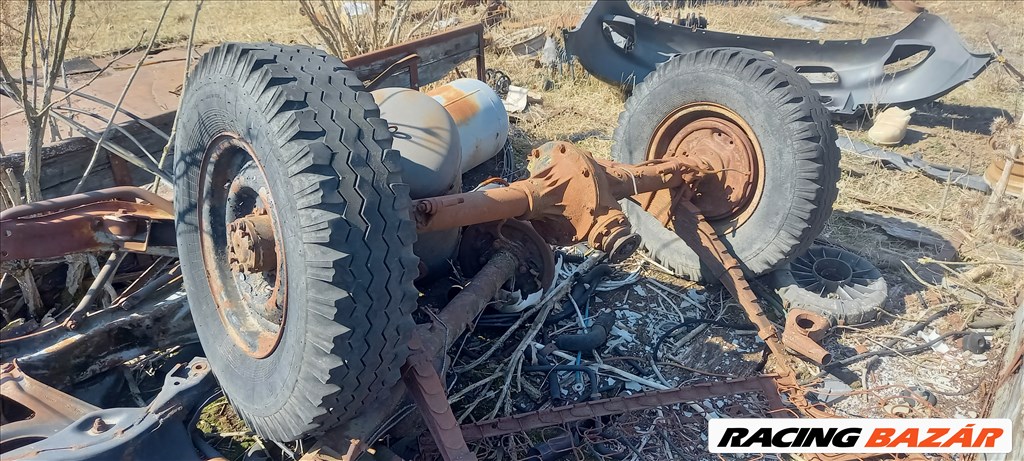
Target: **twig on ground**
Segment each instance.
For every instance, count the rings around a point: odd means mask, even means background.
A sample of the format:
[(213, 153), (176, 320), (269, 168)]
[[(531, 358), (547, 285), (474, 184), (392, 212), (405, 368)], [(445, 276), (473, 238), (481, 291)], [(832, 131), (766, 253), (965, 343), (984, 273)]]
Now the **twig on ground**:
[[(509, 396), (511, 378), (514, 373), (518, 373), (522, 363), (524, 350), (531, 344), (537, 344), (532, 341), (543, 326), (546, 319), (552, 308), (561, 297), (553, 290), (542, 303), (543, 307), (538, 313), (533, 324), (524, 336), (511, 355), (512, 359), (504, 374), (504, 383), (494, 408), (485, 419), (490, 419), (495, 417)], [(593, 254), (577, 267), (576, 272), (584, 273), (592, 268), (602, 258), (604, 254)], [(562, 286), (571, 288), (571, 283)], [(576, 360), (570, 356), (568, 360)], [(558, 291), (564, 292), (567, 288)], [(555, 355), (560, 353), (556, 350)]]

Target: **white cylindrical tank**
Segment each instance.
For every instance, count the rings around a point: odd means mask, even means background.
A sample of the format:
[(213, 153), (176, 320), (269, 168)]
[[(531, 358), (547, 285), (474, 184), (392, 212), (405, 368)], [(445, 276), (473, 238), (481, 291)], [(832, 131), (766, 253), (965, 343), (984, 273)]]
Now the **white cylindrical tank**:
[(447, 110), (458, 127), (462, 155), (461, 172), (464, 173), (493, 157), (502, 150), (507, 140), (509, 127), (508, 115), (500, 98), (491, 87), (481, 80), (463, 78), (433, 89), (427, 93), (440, 103)]

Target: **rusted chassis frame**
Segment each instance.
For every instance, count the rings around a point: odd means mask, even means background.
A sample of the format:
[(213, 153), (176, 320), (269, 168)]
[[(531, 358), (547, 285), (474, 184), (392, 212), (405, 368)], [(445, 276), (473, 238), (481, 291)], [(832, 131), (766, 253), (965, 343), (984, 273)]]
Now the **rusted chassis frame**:
[(130, 186), (121, 186), (17, 206), (0, 212), (0, 235), (3, 239), (0, 261), (37, 258), (52, 258), (74, 253), (97, 251), (128, 251), (166, 256), (176, 256), (173, 226), (173, 207), (170, 201), (144, 189)]

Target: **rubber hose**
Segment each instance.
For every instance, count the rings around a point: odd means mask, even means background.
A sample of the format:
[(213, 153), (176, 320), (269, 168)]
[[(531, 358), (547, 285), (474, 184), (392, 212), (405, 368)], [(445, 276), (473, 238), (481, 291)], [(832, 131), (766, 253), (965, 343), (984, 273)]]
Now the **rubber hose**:
[(555, 340), (555, 346), (562, 350), (576, 352), (591, 352), (606, 342), (616, 319), (614, 312), (606, 312), (597, 317), (589, 332), (580, 334), (565, 334), (558, 336)]
[(599, 381), (595, 370), (587, 366), (579, 365), (558, 365), (556, 366), (525, 366), (521, 369), (525, 372), (541, 372), (548, 373), (549, 380), (553, 377), (557, 378), (557, 372), (582, 372), (587, 374), (590, 382), (591, 396), (584, 396), (584, 401), (589, 400), (589, 397), (595, 398), (599, 398)]
[(596, 290), (599, 281), (608, 275), (613, 271), (612, 267), (606, 264), (601, 264), (596, 266), (578, 279), (573, 287), (571, 294), (571, 300), (566, 300), (560, 312), (549, 315), (544, 324), (548, 326), (555, 324), (572, 316), (577, 312), (573, 302), (574, 300), (576, 306), (583, 306)]
[[(548, 377), (547, 381), (549, 386), (549, 394), (553, 402), (557, 399), (561, 399), (561, 382), (557, 373), (551, 373)], [(546, 368), (550, 368), (554, 365), (549, 358), (548, 353), (543, 350), (537, 352), (536, 358), (540, 365)]]

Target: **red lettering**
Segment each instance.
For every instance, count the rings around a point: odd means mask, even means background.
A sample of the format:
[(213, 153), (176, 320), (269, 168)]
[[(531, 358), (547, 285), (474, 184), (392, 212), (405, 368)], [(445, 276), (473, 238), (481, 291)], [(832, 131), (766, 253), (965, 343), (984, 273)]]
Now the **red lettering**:
[(994, 447), (996, 440), (1004, 434), (1004, 430), (1000, 428), (982, 428), (977, 438), (972, 446), (975, 447)]
[(888, 447), (892, 437), (895, 433), (895, 429), (889, 428), (875, 428), (870, 435), (865, 443), (865, 447)]
[(896, 447), (902, 445), (906, 447), (916, 447), (918, 438), (918, 428), (910, 428), (901, 433), (899, 436), (892, 440), (888, 447)]
[(970, 424), (954, 433), (941, 447), (947, 448), (956, 445), (963, 447), (970, 447), (973, 436), (973, 430), (972, 428), (973, 424)]
[(933, 435), (926, 437), (923, 441), (919, 443), (918, 447), (934, 448), (938, 448), (942, 446), (938, 441), (939, 438), (945, 435), (949, 432), (949, 428), (930, 428), (927, 432)]

